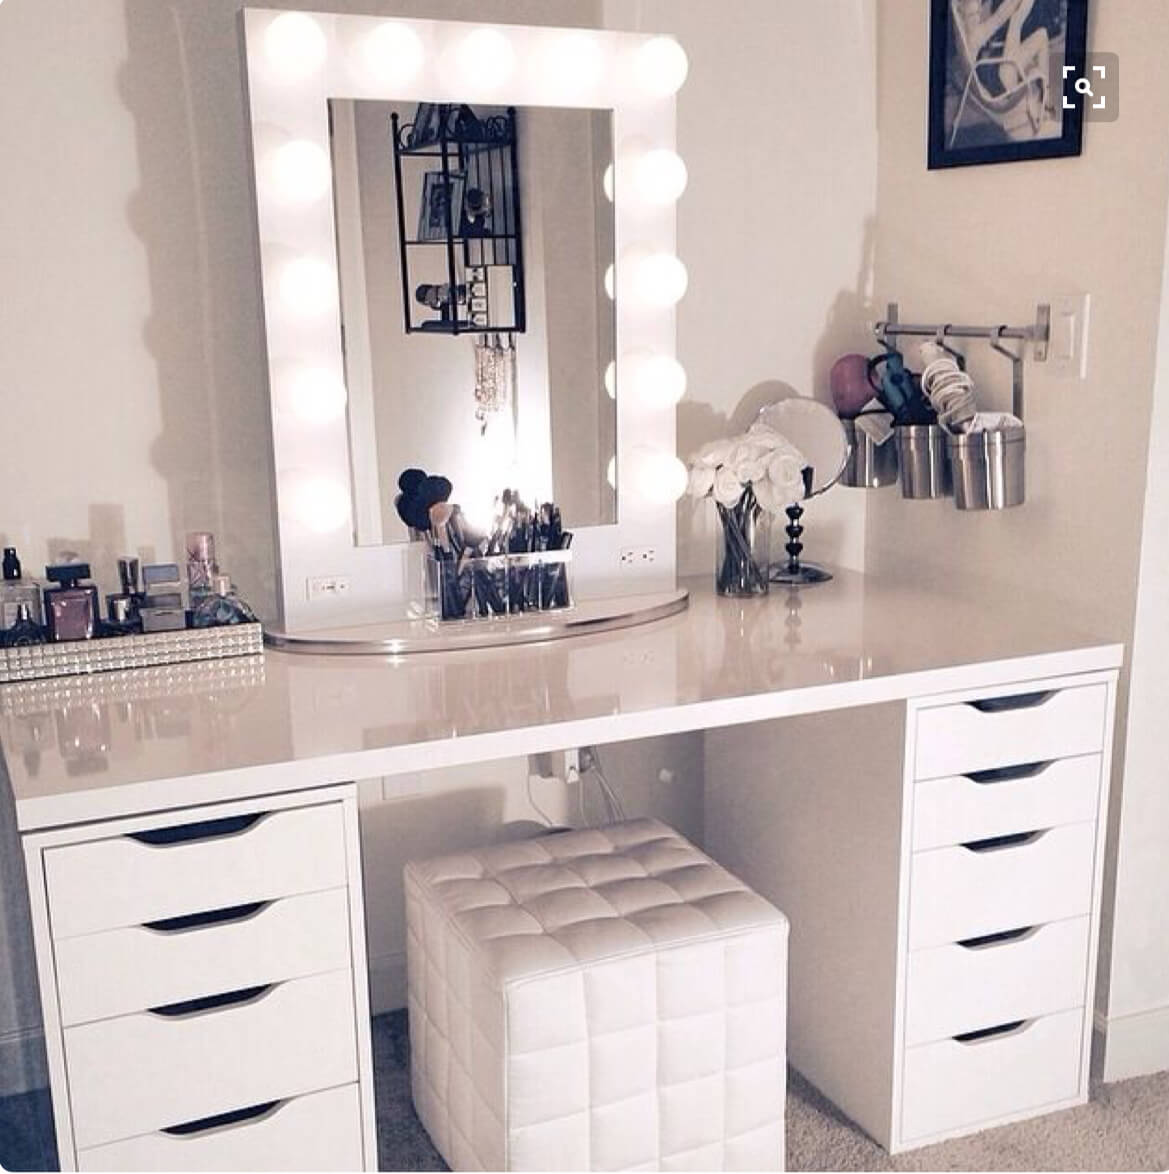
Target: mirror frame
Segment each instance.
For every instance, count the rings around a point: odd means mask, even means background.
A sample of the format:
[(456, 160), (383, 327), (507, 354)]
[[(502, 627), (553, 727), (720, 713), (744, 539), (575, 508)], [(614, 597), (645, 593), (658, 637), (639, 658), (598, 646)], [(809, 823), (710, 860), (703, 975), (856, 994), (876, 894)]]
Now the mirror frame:
[[(333, 98), (612, 108), (615, 173), (617, 452), (617, 524), (574, 528), (574, 588), (581, 598), (638, 594), (674, 588), (676, 504), (662, 474), (674, 470), (676, 439), (675, 404), (649, 388), (628, 387), (627, 375), (643, 355), (675, 357), (676, 309), (647, 290), (645, 259), (676, 252), (675, 205), (639, 197), (632, 177), (645, 151), (675, 148), (675, 102), (646, 68), (660, 53), (663, 37), (598, 30), (421, 20), (299, 12), (278, 31), (298, 33), (279, 58), (270, 31), (284, 11), (244, 9), (243, 18), (275, 468), (282, 628), (291, 632), (400, 619), (411, 596), (409, 544), (358, 546), (355, 539), (353, 477), (345, 396), (327, 101)], [(484, 32), (507, 40), (514, 64), (507, 78), (472, 78), (451, 67), (468, 42)], [(274, 165), (279, 148), (297, 142), (303, 183), (294, 192)], [(419, 61), (367, 53), (369, 46), (403, 37)], [(596, 67), (576, 75), (554, 67), (568, 51)], [(622, 565), (622, 550), (649, 547), (655, 556)], [(343, 581), (342, 591), (322, 586), (310, 600), (309, 581)], [(304, 375), (315, 376), (317, 397), (306, 399)], [(410, 64), (419, 66), (412, 77), (395, 79)]]

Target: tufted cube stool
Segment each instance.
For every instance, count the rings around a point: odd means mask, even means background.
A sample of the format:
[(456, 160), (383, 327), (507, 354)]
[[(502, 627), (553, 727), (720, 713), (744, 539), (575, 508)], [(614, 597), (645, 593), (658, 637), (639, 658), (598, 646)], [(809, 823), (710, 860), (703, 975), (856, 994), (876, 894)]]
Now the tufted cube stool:
[(417, 1112), (443, 1158), (456, 1170), (778, 1170), (783, 1168), (787, 922), (783, 915), (667, 826), (648, 818), (598, 829), (555, 834), (406, 866), (412, 1091)]

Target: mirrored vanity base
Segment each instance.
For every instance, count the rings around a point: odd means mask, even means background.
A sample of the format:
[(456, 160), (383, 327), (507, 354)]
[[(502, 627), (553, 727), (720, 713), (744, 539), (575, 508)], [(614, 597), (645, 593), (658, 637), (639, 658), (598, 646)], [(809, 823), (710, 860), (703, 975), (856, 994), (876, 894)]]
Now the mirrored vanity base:
[(690, 594), (684, 588), (657, 593), (579, 601), (573, 608), (561, 611), (545, 611), (481, 620), (445, 622), (434, 619), (416, 619), (303, 632), (265, 631), (265, 642), (278, 649), (309, 654), (342, 655), (394, 655), (527, 644), (634, 627), (677, 614), (687, 608)]

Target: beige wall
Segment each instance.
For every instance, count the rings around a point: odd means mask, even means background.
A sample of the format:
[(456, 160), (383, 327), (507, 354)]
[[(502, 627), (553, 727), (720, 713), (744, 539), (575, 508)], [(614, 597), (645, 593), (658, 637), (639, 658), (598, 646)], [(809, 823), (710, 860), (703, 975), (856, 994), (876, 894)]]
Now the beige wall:
[[(1009, 610), (1013, 590), (1042, 591), (1056, 609), (1087, 630), (1131, 645), (1140, 547), (1169, 173), (1165, 142), (1169, 89), (1164, 84), (1162, 49), (1169, 41), (1169, 7), (1148, 4), (1137, 21), (1125, 0), (1099, 0), (1091, 6), (1090, 45), (1119, 54), (1124, 70), (1123, 111), (1116, 123), (1087, 125), (1082, 158), (928, 172), (924, 169), (926, 94), (927, 4), (880, 0), (878, 50), (880, 75), (876, 290), (882, 301), (897, 300), (907, 321), (1028, 322), (1039, 300), (1079, 291), (1092, 294), (1088, 379), (1061, 382), (1043, 365), (1027, 365), (1028, 495), (1025, 507), (999, 514), (958, 514), (948, 502), (903, 502), (893, 489), (871, 495), (865, 560), (870, 572), (917, 582), (954, 582), (982, 595), (989, 609)], [(989, 407), (1009, 408), (1009, 369), (1003, 361), (973, 363)], [(1109, 963), (1111, 901), (1106, 893), (1100, 1004), (1105, 1004)], [(1115, 773), (1111, 865), (1115, 861), (1116, 821), (1122, 787)], [(1133, 788), (1158, 785), (1150, 778), (1133, 783)], [(1125, 689), (1118, 729), (1124, 731)]]

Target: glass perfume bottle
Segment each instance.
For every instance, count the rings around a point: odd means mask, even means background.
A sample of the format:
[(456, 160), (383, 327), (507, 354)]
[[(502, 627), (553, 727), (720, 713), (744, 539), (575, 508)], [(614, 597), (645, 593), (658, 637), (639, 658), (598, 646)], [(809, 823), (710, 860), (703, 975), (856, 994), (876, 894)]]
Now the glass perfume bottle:
[(9, 630), (16, 621), (20, 604), (27, 605), (31, 621), (39, 625), (43, 622), (40, 585), (33, 580), (23, 578), (21, 564), (15, 548), (8, 547), (3, 550), (3, 578), (0, 582), (0, 629)]
[(16, 618), (13, 624), (0, 635), (0, 646), (11, 648), (27, 647), (45, 643), (45, 634), (42, 626), (33, 620), (29, 604), (22, 601), (16, 605)]
[(216, 574), (211, 577), (211, 592), (202, 599), (194, 610), (192, 621), (193, 627), (202, 628), (256, 622), (256, 616), (250, 607), (236, 594), (228, 575)]
[(61, 561), (46, 568), (46, 576), (54, 585), (45, 589), (43, 594), (46, 625), (49, 640), (56, 642), (92, 639), (96, 634), (99, 617), (99, 599), (96, 584), (81, 582), (90, 577), (89, 564), (80, 561), (76, 555), (70, 553), (61, 555)]

